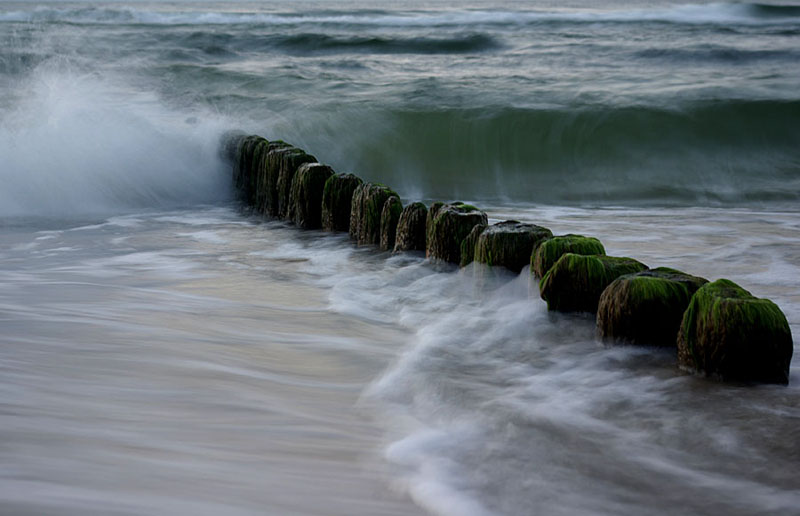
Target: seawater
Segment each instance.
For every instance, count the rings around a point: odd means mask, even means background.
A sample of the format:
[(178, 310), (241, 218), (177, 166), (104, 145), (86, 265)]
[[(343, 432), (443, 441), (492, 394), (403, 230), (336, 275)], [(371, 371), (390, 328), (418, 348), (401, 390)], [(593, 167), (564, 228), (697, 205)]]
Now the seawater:
[(0, 514), (434, 514), (438, 515), (601, 514), (793, 514), (799, 505), (800, 373), (792, 367), (789, 387), (722, 385), (679, 372), (672, 352), (601, 345), (590, 317), (548, 313), (530, 278), (474, 265), (460, 271), (434, 266), (419, 255), (391, 255), (353, 246), (347, 238), (250, 217), (234, 202), (229, 166), (217, 157), (219, 135), (233, 128), (291, 141), (339, 170), (389, 184), (407, 201), (464, 199), (485, 208), (493, 221), (516, 219), (601, 238), (609, 252), (715, 279), (726, 277), (782, 307), (796, 336), (800, 327), (800, 267), (798, 91), (800, 8), (786, 3), (576, 2), (563, 3), (159, 3), (0, 3), (0, 322), (1, 334)]

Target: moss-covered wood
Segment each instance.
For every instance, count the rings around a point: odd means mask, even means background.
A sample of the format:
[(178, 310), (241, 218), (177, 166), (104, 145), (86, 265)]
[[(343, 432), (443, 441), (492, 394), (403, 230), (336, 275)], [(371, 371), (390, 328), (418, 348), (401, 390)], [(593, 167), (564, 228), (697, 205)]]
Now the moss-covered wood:
[(684, 315), (678, 337), (678, 360), (682, 368), (703, 373), (721, 380), (786, 384), (789, 377), (789, 369), (793, 351), (793, 343), (788, 321), (779, 307), (769, 300), (756, 298), (744, 289), (726, 278), (702, 286), (693, 296)]
[(278, 217), (277, 190), (277, 185), (282, 153), (289, 152), (294, 148), (285, 142), (280, 141), (272, 141), (267, 144), (266, 148), (261, 150), (261, 157), (253, 187), (256, 193), (253, 200), (254, 207), (257, 212), (274, 217)]
[(633, 344), (675, 347), (683, 315), (693, 295), (707, 280), (668, 268), (657, 268), (633, 274), (621, 276), (612, 282), (601, 294), (598, 307), (597, 318), (598, 334), (605, 339), (611, 339)]
[(537, 246), (531, 256), (531, 271), (537, 278), (542, 278), (557, 260), (564, 254), (569, 253), (584, 255), (605, 255), (605, 250), (601, 242), (595, 238), (580, 235), (568, 234), (547, 239)]
[(406, 206), (401, 213), (398, 221), (396, 233), (394, 252), (417, 251), (425, 251), (426, 237), (426, 222), (428, 210), (426, 206), (420, 202), (415, 202)]
[(461, 244), (477, 224), (487, 224), (488, 220), (487, 215), (473, 206), (458, 202), (444, 205), (436, 210), (435, 215), (431, 218), (426, 240), (427, 244), (426, 255), (432, 259), (451, 263), (460, 264), (461, 260)]
[(265, 198), (267, 194), (264, 184), (269, 171), (268, 166), (268, 160), (269, 154), (273, 149), (286, 147), (292, 148), (283, 142), (269, 142), (265, 140), (257, 143), (253, 147), (249, 178), (245, 187), (246, 193), (245, 200), (250, 205), (259, 213), (266, 213), (265, 208)]
[(491, 266), (502, 266), (517, 273), (529, 265), (533, 251), (542, 241), (553, 236), (549, 229), (533, 224), (527, 224), (512, 220), (502, 222), (489, 226), (481, 232), (475, 245), (474, 256), (475, 261)]
[(392, 196), (387, 199), (382, 207), (380, 226), (380, 249), (384, 251), (392, 251), (395, 246), (396, 234), (398, 222), (403, 208), (401, 201), (398, 197)]
[(263, 187), (264, 179), (267, 173), (266, 164), (266, 159), (269, 151), (275, 144), (264, 140), (255, 144), (253, 148), (249, 175), (246, 187), (245, 201), (259, 213), (263, 213), (265, 191)]
[(323, 229), (331, 231), (349, 231), (353, 194), (357, 187), (363, 183), (360, 178), (352, 174), (340, 174), (329, 177), (324, 186), (322, 201), (322, 225)]
[(256, 135), (252, 135), (241, 139), (237, 151), (237, 157), (234, 164), (233, 171), (233, 182), (242, 199), (249, 203), (249, 200), (252, 194), (251, 189), (251, 178), (253, 166), (253, 152), (255, 147), (259, 144), (268, 141), (261, 137)]
[(440, 201), (436, 201), (431, 204), (428, 210), (426, 218), (426, 254), (429, 243), (428, 244), (428, 239), (432, 229), (434, 220), (439, 211), (446, 204)]
[(318, 163), (304, 163), (298, 167), (291, 186), (288, 218), (300, 227), (307, 229), (314, 229), (321, 228), (321, 211), (323, 190), (326, 182), (334, 173), (329, 166)]
[(646, 270), (647, 266), (631, 258), (606, 256), (602, 255), (589, 256), (566, 253), (558, 260), (539, 283), (540, 295), (547, 303), (549, 310), (572, 312), (596, 312), (600, 295), (607, 286), (618, 277)]
[(369, 183), (363, 183), (356, 188), (353, 194), (349, 229), (350, 237), (360, 245), (380, 245), (380, 226), (382, 209), (384, 204), (389, 197), (399, 197), (394, 191), (384, 185)]
[(278, 179), (277, 184), (277, 195), (278, 217), (284, 219), (289, 219), (289, 204), (291, 185), (297, 170), (304, 163), (311, 163), (317, 161), (315, 157), (298, 148), (287, 148), (288, 150), (282, 153), (280, 158)]
[(485, 224), (476, 224), (461, 244), (461, 253), (460, 266), (465, 267), (474, 261), (475, 251), (476, 245), (481, 234), (485, 231), (488, 226)]

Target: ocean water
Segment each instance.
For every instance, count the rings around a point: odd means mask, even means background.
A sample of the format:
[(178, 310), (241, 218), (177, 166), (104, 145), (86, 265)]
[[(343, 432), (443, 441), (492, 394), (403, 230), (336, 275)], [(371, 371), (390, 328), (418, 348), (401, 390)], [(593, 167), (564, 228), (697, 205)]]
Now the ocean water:
[(334, 168), (393, 186), (405, 201), (465, 200), (486, 209), (492, 221), (516, 219), (599, 237), (609, 253), (710, 278), (728, 278), (783, 308), (795, 336), (800, 326), (800, 4), (785, 2), (578, 1), (454, 2), (0, 2), (0, 515), (482, 515), (799, 514), (800, 490), (800, 368), (792, 365), (789, 386), (724, 385), (678, 371), (673, 352), (601, 344), (590, 316), (549, 314), (528, 277), (474, 265), (458, 271), (433, 265), (417, 254), (392, 255), (354, 246), (345, 236), (297, 229), (286, 223), (255, 218), (239, 207), (218, 148), (220, 136), (232, 129), (288, 140)]

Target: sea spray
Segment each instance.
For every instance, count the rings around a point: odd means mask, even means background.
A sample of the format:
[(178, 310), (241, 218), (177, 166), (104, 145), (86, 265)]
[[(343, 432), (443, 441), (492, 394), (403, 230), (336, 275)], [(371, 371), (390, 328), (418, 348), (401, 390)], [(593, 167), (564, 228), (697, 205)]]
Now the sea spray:
[(73, 72), (61, 66), (42, 65), (17, 85), (15, 105), (5, 108), (0, 119), (0, 153), (4, 160), (0, 173), (0, 216), (66, 216), (99, 213), (115, 213), (146, 208), (159, 208), (221, 201), (230, 197), (230, 175), (216, 156), (218, 136), (223, 122), (207, 114), (195, 116), (169, 110), (152, 94), (135, 90), (110, 78)]

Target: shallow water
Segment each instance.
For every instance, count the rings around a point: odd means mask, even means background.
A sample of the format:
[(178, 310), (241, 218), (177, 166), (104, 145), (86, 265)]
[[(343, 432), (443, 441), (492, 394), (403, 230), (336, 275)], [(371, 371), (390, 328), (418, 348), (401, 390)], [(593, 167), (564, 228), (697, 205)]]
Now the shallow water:
[[(345, 236), (300, 231), (285, 225), (242, 217), (235, 208), (211, 207), (169, 212), (143, 212), (89, 224), (64, 222), (54, 231), (45, 223), (21, 223), (3, 230), (0, 305), (5, 345), (2, 349), (2, 508), (13, 514), (414, 514), (417, 505), (433, 514), (639, 514), (645, 507), (652, 514), (791, 513), (797, 505), (799, 370), (793, 366), (789, 387), (725, 386), (678, 372), (672, 352), (605, 346), (595, 340), (593, 322), (585, 317), (548, 314), (526, 277), (474, 266), (461, 271), (441, 270), (417, 255), (395, 256), (352, 246)], [(609, 253), (633, 256), (652, 266), (674, 266), (709, 278), (733, 277), (756, 295), (773, 298), (784, 310), (796, 335), (800, 319), (798, 225), (795, 214), (712, 209), (666, 210), (521, 208), (497, 205), (489, 214), (540, 222), (559, 232), (590, 232), (605, 241)]]
[[(306, 280), (302, 236), (287, 237), (288, 229), (259, 226), (228, 209), (212, 208), (207, 210), (120, 217), (98, 224), (53, 231), (19, 227), (4, 233), (2, 264), (3, 381), (1, 506), (6, 514), (354, 514), (414, 514), (414, 508), (384, 488), (373, 455), (381, 436), (370, 416), (354, 406), (364, 386), (397, 351), (388, 345), (402, 336), (401, 329), (363, 323), (329, 309), (324, 289)], [(286, 241), (290, 240), (285, 256), (270, 256), (270, 250)], [(300, 252), (291, 256), (292, 239)]]

